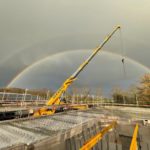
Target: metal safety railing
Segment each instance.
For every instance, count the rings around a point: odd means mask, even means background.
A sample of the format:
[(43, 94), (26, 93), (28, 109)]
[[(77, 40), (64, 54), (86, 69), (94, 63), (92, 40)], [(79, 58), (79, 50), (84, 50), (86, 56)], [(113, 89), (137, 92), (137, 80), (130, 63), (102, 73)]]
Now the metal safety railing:
[(37, 95), (35, 95), (24, 93), (16, 93), (4, 92), (0, 92), (0, 102), (10, 101), (14, 102), (12, 101), (16, 102), (14, 101), (23, 101), (24, 100), (28, 101), (39, 100), (43, 100), (43, 98)]
[[(112, 122), (110, 125), (104, 128), (97, 134), (84, 143), (82, 147), (81, 146), (80, 150), (89, 150), (93, 148), (103, 137), (106, 133), (108, 133), (110, 129), (113, 129), (116, 125), (117, 123), (116, 122)], [(130, 146), (130, 150), (137, 150), (138, 148), (138, 140), (137, 142), (138, 135), (138, 128), (139, 130), (138, 124), (136, 124), (132, 138), (132, 140)]]
[(130, 147), (130, 150), (137, 150), (138, 148), (137, 138), (138, 136), (138, 127), (139, 129), (138, 124), (136, 124), (133, 135)]
[(116, 125), (117, 123), (116, 122), (112, 122), (110, 125), (104, 128), (97, 134), (93, 137), (88, 140), (88, 141), (84, 143), (82, 147), (81, 146), (80, 150), (89, 150), (95, 146), (103, 137), (106, 133), (108, 133), (110, 129), (113, 129)]

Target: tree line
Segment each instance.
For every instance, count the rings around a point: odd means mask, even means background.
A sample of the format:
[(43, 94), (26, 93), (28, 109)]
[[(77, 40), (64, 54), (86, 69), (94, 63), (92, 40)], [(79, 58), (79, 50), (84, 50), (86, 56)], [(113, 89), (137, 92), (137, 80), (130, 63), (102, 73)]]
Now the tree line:
[(115, 88), (113, 91), (112, 96), (114, 100), (114, 102), (119, 103), (131, 104), (144, 105), (150, 105), (150, 74), (145, 74), (141, 79), (139, 85), (130, 87), (129, 89), (125, 91), (120, 88)]
[[(150, 105), (150, 72), (149, 74), (145, 74), (140, 80), (140, 83), (136, 86), (131, 86), (128, 90), (124, 90), (121, 88), (113, 88), (112, 93), (112, 98), (108, 99), (103, 97), (102, 91), (100, 88), (96, 90), (94, 96), (92, 93), (90, 89), (91, 88), (76, 88), (72, 87), (69, 91), (64, 94), (64, 96), (68, 101), (69, 102), (75, 102), (79, 101), (86, 102), (96, 101), (107, 102), (119, 103), (124, 104), (129, 104), (146, 105)], [(23, 93), (27, 92), (27, 94), (29, 94), (39, 96), (44, 98), (42, 99), (50, 98), (54, 93), (53, 91), (45, 88), (41, 89), (31, 89), (26, 91), (26, 89), (16, 88), (2, 88), (1, 87), (0, 92), (15, 93), (25, 94)]]

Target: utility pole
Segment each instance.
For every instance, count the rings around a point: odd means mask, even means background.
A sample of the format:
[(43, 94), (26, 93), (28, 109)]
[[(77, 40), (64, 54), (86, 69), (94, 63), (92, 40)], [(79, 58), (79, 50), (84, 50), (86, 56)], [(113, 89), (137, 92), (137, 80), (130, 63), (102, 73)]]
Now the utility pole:
[(49, 89), (47, 92), (47, 101), (49, 97)]
[(2, 101), (4, 101), (5, 93), (5, 89), (3, 93)]
[(26, 87), (23, 100), (23, 105), (25, 102), (28, 89)]
[(138, 99), (136, 94), (135, 93), (135, 97), (137, 108), (139, 105)]

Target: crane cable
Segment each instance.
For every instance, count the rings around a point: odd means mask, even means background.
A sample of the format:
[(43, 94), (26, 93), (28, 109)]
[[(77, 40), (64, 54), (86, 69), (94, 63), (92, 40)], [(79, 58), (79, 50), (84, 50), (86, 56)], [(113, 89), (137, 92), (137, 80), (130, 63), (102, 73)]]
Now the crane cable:
[[(125, 63), (125, 51), (124, 46), (122, 33), (120, 28), (119, 34), (120, 32), (120, 39), (121, 53), (122, 59), (121, 59), (123, 70), (123, 80), (125, 81), (127, 77), (127, 75)], [(123, 102), (125, 105), (125, 97), (123, 93)]]
[(121, 55), (122, 59), (121, 60), (123, 67), (123, 74), (125, 80), (127, 75), (126, 69), (125, 62), (125, 51), (124, 46), (122, 33), (121, 29), (119, 30), (120, 36), (120, 41), (121, 51)]

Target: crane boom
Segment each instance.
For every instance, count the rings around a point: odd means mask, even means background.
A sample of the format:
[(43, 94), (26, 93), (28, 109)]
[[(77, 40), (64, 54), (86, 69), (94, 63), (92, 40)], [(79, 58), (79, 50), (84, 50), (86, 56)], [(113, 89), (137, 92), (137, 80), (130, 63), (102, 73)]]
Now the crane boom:
[(83, 64), (81, 64), (81, 65), (76, 71), (76, 73), (75, 71), (73, 75), (72, 73), (72, 77), (75, 78), (76, 78), (81, 71), (85, 68), (92, 59), (103, 47), (107, 42), (113, 35), (117, 30), (121, 28), (120, 26), (117, 26), (112, 32), (110, 35), (106, 36), (103, 42), (102, 41), (102, 45), (101, 43), (97, 48), (96, 47), (93, 53), (85, 60)]
[[(54, 94), (47, 102), (46, 104), (47, 106), (54, 105), (59, 105), (60, 103), (60, 99), (62, 95), (68, 88), (72, 83), (74, 81), (78, 78), (77, 77), (80, 73), (88, 64), (94, 57), (103, 47), (107, 42), (113, 35), (117, 30), (121, 28), (122, 27), (119, 26), (115, 27), (113, 31), (107, 36), (105, 38), (103, 42), (96, 48), (95, 48), (93, 53), (82, 63), (79, 67), (70, 77), (65, 80), (65, 81), (61, 86)], [(46, 108), (42, 108), (33, 114), (36, 116), (43, 115), (51, 114), (51, 112), (47, 113), (49, 112), (44, 109)]]

